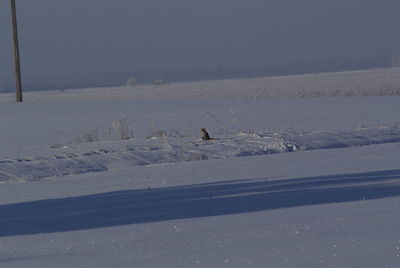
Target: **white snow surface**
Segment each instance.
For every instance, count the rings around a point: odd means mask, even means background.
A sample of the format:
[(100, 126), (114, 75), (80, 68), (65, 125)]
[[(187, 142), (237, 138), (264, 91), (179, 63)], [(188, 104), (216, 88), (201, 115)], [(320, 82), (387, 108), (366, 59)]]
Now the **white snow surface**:
[[(43, 178), (79, 174), (93, 172), (102, 172), (107, 170), (128, 167), (143, 166), (161, 164), (171, 164), (183, 162), (229, 158), (301, 151), (351, 147), (368, 145), (400, 142), (400, 129), (397, 125), (392, 127), (386, 127), (350, 130), (351, 131), (312, 131), (302, 132), (288, 131), (257, 134), (250, 132), (243, 132), (227, 137), (223, 136), (207, 141), (200, 141), (192, 142), (183, 138), (153, 137), (145, 141), (140, 142), (135, 140), (112, 146), (109, 142), (106, 149), (101, 149), (86, 151), (80, 149), (77, 153), (72, 146), (58, 145), (65, 150), (58, 153), (45, 156), (18, 158), (10, 158), (0, 159), (0, 183), (7, 182), (36, 181)], [(155, 143), (154, 139), (161, 139)]]
[[(0, 267), (296, 267), (400, 267), (400, 236), (397, 230), (400, 217), (400, 142), (400, 97), (355, 97), (280, 99), (255, 98), (251, 87), (239, 98), (232, 98), (230, 88), (219, 85), (218, 95), (198, 98), (193, 94), (186, 98), (172, 90), (167, 101), (161, 97), (137, 98), (124, 88), (111, 90), (93, 89), (80, 100), (80, 91), (52, 93), (40, 92), (28, 94), (26, 102), (19, 104), (8, 102), (8, 94), (0, 98)], [(206, 127), (214, 140), (200, 141), (200, 127)], [(351, 78), (358, 73), (350, 72), (344, 75)]]
[[(92, 88), (73, 90), (66, 89), (47, 91), (40, 94), (36, 92), (25, 92), (26, 101), (59, 101), (106, 100), (122, 100), (133, 99), (148, 100), (161, 99), (165, 100), (188, 99), (238, 99), (249, 98), (253, 99), (276, 98), (332, 97), (349, 96), (387, 96), (400, 95), (400, 68), (387, 68), (383, 69), (376, 69), (299, 75), (237, 79), (214, 80), (191, 82), (169, 83), (158, 85), (141, 85), (114, 87)], [(15, 99), (14, 94), (0, 94), (0, 101), (9, 100)]]

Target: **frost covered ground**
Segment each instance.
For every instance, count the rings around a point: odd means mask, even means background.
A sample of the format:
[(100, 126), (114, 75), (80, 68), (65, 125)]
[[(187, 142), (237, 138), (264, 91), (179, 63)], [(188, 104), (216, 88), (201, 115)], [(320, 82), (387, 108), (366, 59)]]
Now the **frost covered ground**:
[[(0, 96), (0, 267), (398, 267), (400, 263), (400, 236), (397, 230), (400, 217), (400, 167), (399, 163), (400, 135), (400, 97), (359, 97), (272, 99), (261, 96), (254, 98), (257, 90), (250, 81), (248, 90), (236, 95), (230, 90), (235, 81), (209, 81), (208, 88), (215, 87), (216, 95), (198, 97), (208, 82), (175, 85), (179, 90), (160, 93), (160, 87), (148, 88), (146, 97), (135, 95), (134, 88), (97, 89), (28, 93), (23, 104), (11, 103), (7, 94)], [(358, 84), (352, 84), (347, 80), (356, 77), (357, 71), (340, 75), (351, 90), (358, 91)], [(200, 127), (206, 127), (215, 140), (200, 142)], [(190, 88), (188, 96), (180, 94), (185, 86)], [(324, 77), (313, 79), (323, 87)], [(236, 81), (238, 88), (245, 86), (245, 80)]]

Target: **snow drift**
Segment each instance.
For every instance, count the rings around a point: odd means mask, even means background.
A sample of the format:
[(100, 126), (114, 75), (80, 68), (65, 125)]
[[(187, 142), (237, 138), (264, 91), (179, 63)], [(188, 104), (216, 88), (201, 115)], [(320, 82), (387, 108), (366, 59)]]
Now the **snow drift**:
[(306, 132), (288, 131), (263, 133), (241, 132), (231, 136), (217, 138), (210, 141), (199, 141), (193, 142), (183, 138), (165, 138), (164, 136), (140, 141), (131, 140), (126, 142), (123, 147), (117, 146), (113, 149), (100, 149), (92, 151), (82, 152), (75, 151), (73, 147), (67, 151), (45, 157), (22, 158), (12, 159), (0, 159), (0, 182), (4, 183), (11, 182), (34, 181), (48, 177), (62, 176), (92, 172), (97, 172), (128, 167), (141, 166), (213, 159), (223, 159), (227, 158), (312, 150), (339, 148), (377, 144), (400, 142), (400, 129), (397, 125), (392, 127), (357, 129), (342, 131), (310, 131)]

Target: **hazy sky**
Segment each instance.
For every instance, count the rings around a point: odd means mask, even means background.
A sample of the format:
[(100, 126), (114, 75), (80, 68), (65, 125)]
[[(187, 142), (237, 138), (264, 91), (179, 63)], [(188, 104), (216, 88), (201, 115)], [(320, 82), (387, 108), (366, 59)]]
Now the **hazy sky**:
[[(23, 72), (29, 76), (102, 71), (119, 71), (149, 68), (191, 67), (224, 65), (230, 66), (257, 65), (280, 61), (343, 57), (364, 57), (370, 55), (389, 54), (400, 55), (400, 0), (180, 0), (17, 0), (22, 66)], [(0, 0), (0, 73), (9, 75), (12, 71), (11, 33), (9, 0)]]

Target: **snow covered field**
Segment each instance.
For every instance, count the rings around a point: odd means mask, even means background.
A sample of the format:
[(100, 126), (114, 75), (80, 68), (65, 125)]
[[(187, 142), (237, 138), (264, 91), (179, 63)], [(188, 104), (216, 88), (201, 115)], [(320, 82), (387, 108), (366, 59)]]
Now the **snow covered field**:
[[(185, 83), (163, 87), (97, 89), (28, 93), (23, 104), (12, 103), (8, 94), (0, 95), (0, 267), (398, 267), (400, 263), (400, 236), (397, 230), (400, 217), (400, 156), (400, 96), (273, 99), (258, 92), (261, 81), (238, 80)], [(357, 72), (341, 73), (347, 90), (358, 92)], [(200, 142), (200, 127), (205, 127), (215, 140)], [(314, 83), (323, 86), (327, 74), (313, 77)], [(290, 85), (290, 77), (279, 82)], [(216, 94), (208, 94), (207, 88), (212, 88)]]
[[(50, 90), (39, 94), (35, 92), (25, 92), (26, 100), (37, 101), (78, 101), (87, 100), (91, 101), (98, 100), (108, 101), (115, 100), (162, 99), (166, 100), (187, 99), (237, 99), (250, 98), (254, 99), (273, 98), (336, 97), (345, 96), (387, 96), (400, 95), (400, 68), (388, 68), (326, 73), (256, 78), (216, 80), (177, 83), (157, 85), (141, 85), (122, 87), (91, 88), (75, 90)], [(13, 94), (0, 94), (0, 101), (11, 101), (15, 98)]]

